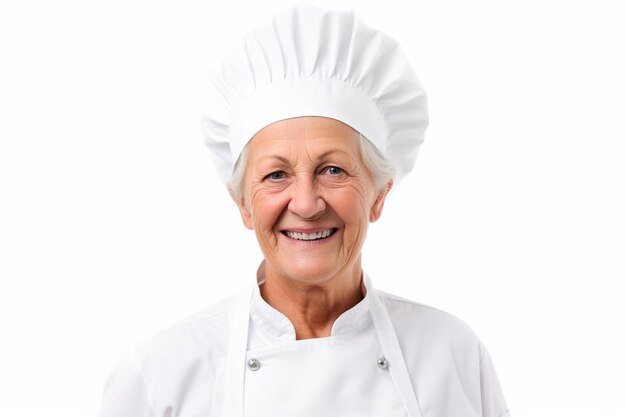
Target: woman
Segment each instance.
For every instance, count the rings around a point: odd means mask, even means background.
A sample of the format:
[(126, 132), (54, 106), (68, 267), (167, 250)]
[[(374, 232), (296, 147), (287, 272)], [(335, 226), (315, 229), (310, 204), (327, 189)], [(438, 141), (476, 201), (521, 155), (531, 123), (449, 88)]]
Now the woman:
[(246, 37), (242, 46), (213, 73), (204, 118), (205, 139), (248, 229), (254, 230), (264, 257), (252, 289), (220, 303), (143, 342), (130, 352), (107, 381), (101, 417), (231, 416), (508, 416), (494, 369), (482, 344), (464, 323), (443, 312), (376, 291), (361, 268), (361, 250), (369, 223), (380, 218), (388, 192), (412, 167), (427, 124), (425, 93), (394, 40), (364, 25), (350, 12), (327, 11), (310, 7), (297, 7), (281, 14)]

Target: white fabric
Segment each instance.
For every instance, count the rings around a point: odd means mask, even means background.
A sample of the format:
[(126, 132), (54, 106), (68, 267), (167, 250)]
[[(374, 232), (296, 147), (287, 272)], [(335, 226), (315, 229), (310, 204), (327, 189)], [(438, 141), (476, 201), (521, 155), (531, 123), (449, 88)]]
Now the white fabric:
[[(334, 323), (331, 333), (333, 337), (320, 338), (294, 343), (283, 343), (246, 352), (250, 312), (250, 296), (245, 292), (238, 298), (227, 357), (225, 397), (222, 408), (217, 411), (212, 410), (212, 414), (233, 417), (272, 415), (278, 417), (327, 415), (331, 412), (343, 416), (383, 415), (391, 417), (422, 417), (391, 322), (377, 296), (365, 297), (357, 307), (351, 309)], [(271, 307), (261, 300), (259, 288), (255, 286), (253, 304), (272, 317), (276, 316)], [(250, 360), (259, 361), (264, 371), (250, 369), (245, 376), (245, 384), (241, 366)], [(286, 339), (293, 342), (295, 338), (294, 327), (280, 319)], [(375, 293), (366, 277), (364, 293)], [(382, 369), (377, 362), (382, 358), (389, 362)], [(346, 375), (351, 375), (351, 383), (345, 384)], [(253, 319), (264, 315), (252, 314)], [(263, 264), (259, 271), (264, 271)]]
[(225, 414), (222, 410), (217, 414), (218, 407), (213, 407), (212, 414), (217, 417), (226, 415), (235, 417), (236, 416), (242, 417), (244, 414), (244, 396), (246, 355), (248, 345), (249, 323), (251, 298), (253, 291), (244, 291), (236, 297), (234, 305), (233, 322), (230, 331), (228, 352), (226, 358), (226, 374), (223, 382), (224, 388), (224, 404), (229, 404), (229, 411)]
[[(354, 321), (344, 317), (332, 331), (332, 337), (305, 340), (294, 343), (293, 334), (290, 330), (289, 342), (272, 344), (268, 346), (249, 350), (243, 360), (254, 358), (260, 361), (262, 367), (256, 371), (247, 370), (245, 388), (245, 416), (308, 417), (334, 415), (352, 417), (372, 415), (394, 417), (407, 417), (403, 399), (397, 390), (390, 370), (398, 367), (399, 361), (390, 357), (389, 362), (397, 366), (386, 369), (380, 369), (376, 362), (384, 353), (367, 310), (372, 299), (365, 298), (349, 315)], [(223, 411), (225, 416), (235, 416), (230, 408)], [(416, 404), (415, 395), (411, 390), (409, 401)], [(257, 290), (257, 302), (262, 301)], [(410, 417), (422, 417), (418, 412)], [(345, 376), (350, 376), (349, 382)]]
[[(509, 416), (496, 374), (486, 349), (467, 325), (447, 313), (377, 291), (369, 285), (364, 300), (338, 318), (328, 338), (295, 340), (295, 331), (287, 318), (267, 304), (256, 289), (251, 302), (246, 359), (257, 357), (262, 365), (256, 372), (245, 367), (245, 416), (328, 416), (335, 415), (386, 416), (405, 415), (401, 394), (393, 382), (391, 371), (397, 363), (395, 358), (390, 358), (388, 371), (380, 370), (376, 362), (383, 349), (376, 336), (370, 298), (375, 297), (388, 315), (404, 358), (408, 377), (422, 417), (502, 417)], [(237, 296), (217, 304), (140, 343), (130, 350), (107, 380), (100, 417), (178, 417), (223, 416), (228, 348)]]
[(372, 142), (397, 168), (399, 180), (412, 169), (428, 123), (426, 94), (397, 43), (385, 34), (363, 24), (351, 10), (340, 11), (323, 9), (311, 6), (297, 6), (275, 16), (271, 21), (248, 34), (221, 66), (210, 73), (203, 111), (203, 129), (205, 142), (208, 146), (221, 178), (227, 183), (230, 179), (233, 167), (246, 143), (262, 128), (277, 121), (300, 116), (322, 116), (337, 119), (357, 130)]

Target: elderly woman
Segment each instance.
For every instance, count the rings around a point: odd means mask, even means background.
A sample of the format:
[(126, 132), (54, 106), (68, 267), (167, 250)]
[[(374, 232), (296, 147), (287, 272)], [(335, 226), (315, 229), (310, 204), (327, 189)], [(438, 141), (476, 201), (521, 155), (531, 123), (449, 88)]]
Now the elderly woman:
[(264, 258), (252, 288), (220, 303), (136, 345), (107, 380), (101, 417), (299, 416), (345, 416), (500, 417), (509, 415), (492, 364), (483, 345), (463, 322), (438, 310), (377, 291), (361, 267), (361, 251), (369, 223), (379, 220), (388, 192), (412, 167), (427, 124), (425, 93), (393, 39), (362, 24), (353, 14), (300, 6), (277, 15), (269, 24), (254, 30), (212, 76), (204, 118), (205, 139), (247, 228), (254, 230)]

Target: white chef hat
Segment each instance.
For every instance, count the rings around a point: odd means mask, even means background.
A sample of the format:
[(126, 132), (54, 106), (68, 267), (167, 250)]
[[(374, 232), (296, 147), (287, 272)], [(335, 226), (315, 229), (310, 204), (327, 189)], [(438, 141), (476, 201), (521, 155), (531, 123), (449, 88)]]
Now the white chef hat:
[(221, 65), (210, 72), (202, 119), (204, 138), (222, 180), (227, 183), (231, 179), (234, 165), (247, 142), (262, 128), (277, 121), (302, 116), (322, 116), (338, 120), (350, 126), (371, 141), (382, 154), (396, 166), (397, 182), (412, 169), (428, 123), (426, 94), (396, 41), (385, 34), (363, 24), (352, 10), (327, 10), (311, 6), (296, 6), (277, 15), (268, 23), (250, 32)]

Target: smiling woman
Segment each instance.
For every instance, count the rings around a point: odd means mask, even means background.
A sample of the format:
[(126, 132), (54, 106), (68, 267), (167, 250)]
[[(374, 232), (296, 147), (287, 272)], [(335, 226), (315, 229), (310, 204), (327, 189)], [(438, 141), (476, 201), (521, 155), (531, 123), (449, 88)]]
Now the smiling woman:
[(352, 12), (297, 7), (276, 16), (270, 23), (254, 30), (211, 77), (203, 121), (205, 139), (215, 163), (238, 208), (245, 227), (254, 231), (264, 257), (252, 287), (136, 345), (107, 381), (101, 417), (290, 416), (402, 416), (421, 417), (460, 416), (507, 417), (508, 413), (489, 354), (472, 331), (460, 320), (438, 310), (377, 291), (361, 265), (361, 251), (370, 223), (380, 219), (388, 192), (412, 168), (427, 125), (426, 94), (395, 41), (361, 23)]

